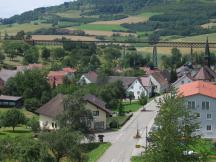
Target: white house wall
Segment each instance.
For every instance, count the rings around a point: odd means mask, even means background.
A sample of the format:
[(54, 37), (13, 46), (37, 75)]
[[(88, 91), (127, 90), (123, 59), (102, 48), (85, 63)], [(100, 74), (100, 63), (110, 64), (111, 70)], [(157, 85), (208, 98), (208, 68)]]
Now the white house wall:
[[(188, 101), (195, 101), (195, 109), (191, 109), (191, 111), (195, 113), (199, 113), (200, 115), (201, 116), (197, 119), (200, 124), (200, 130), (197, 132), (201, 134), (203, 138), (216, 138), (216, 99), (211, 98), (206, 96), (200, 95), (193, 95), (195, 96), (185, 97), (186, 103), (186, 105)], [(210, 103), (209, 108), (209, 110), (203, 110), (202, 107), (202, 102), (204, 101), (208, 101)], [(207, 131), (206, 129), (207, 125), (211, 125), (212, 129), (212, 131)], [(211, 114), (212, 118), (213, 119), (207, 119), (207, 114)]]
[(133, 92), (136, 100), (139, 99), (140, 95), (144, 92), (145, 95), (148, 96), (148, 92), (146, 90), (138, 80), (135, 80), (127, 90), (127, 92)]
[(85, 82), (85, 84), (91, 84), (92, 83), (89, 79), (84, 76), (86, 75), (82, 75), (79, 82), (82, 83), (84, 80)]
[[(57, 121), (51, 118), (46, 116), (40, 115), (39, 117), (39, 121), (41, 129), (43, 129), (54, 130), (59, 128), (58, 124), (55, 122)], [(57, 124), (57, 128), (53, 127), (52, 124), (52, 123), (55, 124)]]

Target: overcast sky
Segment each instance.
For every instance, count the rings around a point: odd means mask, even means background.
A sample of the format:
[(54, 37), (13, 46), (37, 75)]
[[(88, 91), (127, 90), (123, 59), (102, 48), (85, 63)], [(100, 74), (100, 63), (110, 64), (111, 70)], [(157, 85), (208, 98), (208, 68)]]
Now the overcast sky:
[(12, 16), (16, 14), (19, 14), (25, 11), (31, 10), (39, 7), (46, 6), (50, 6), (59, 4), (63, 3), (67, 1), (72, 1), (70, 0), (0, 0), (0, 18), (6, 18)]

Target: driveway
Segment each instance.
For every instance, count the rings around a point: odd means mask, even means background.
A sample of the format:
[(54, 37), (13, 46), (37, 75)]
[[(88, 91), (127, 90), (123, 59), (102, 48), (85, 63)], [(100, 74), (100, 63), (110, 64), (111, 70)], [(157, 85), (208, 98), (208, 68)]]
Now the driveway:
[[(144, 148), (135, 148), (136, 144), (143, 146), (147, 145), (146, 144), (146, 126), (148, 129), (147, 128), (148, 132), (154, 122), (154, 118), (156, 117), (158, 109), (155, 100), (152, 100), (152, 101), (148, 103), (145, 107), (146, 107), (147, 111), (143, 112), (139, 111), (135, 112), (133, 116), (120, 130), (116, 132), (104, 133), (104, 142), (110, 142), (113, 144), (112, 145), (104, 154), (98, 161), (99, 162), (130, 162), (130, 157), (140, 155), (144, 150)], [(141, 138), (139, 139), (134, 139), (135, 134), (136, 136), (137, 128), (140, 130), (141, 134)], [(158, 97), (155, 99), (157, 100), (160, 98)]]

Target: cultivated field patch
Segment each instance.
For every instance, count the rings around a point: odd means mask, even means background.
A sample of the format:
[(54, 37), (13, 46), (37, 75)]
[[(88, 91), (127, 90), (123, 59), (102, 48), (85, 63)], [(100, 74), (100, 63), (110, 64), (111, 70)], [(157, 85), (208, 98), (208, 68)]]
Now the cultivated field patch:
[(76, 29), (83, 30), (88, 30), (103, 31), (114, 31), (112, 30), (121, 31), (126, 31), (127, 29), (119, 25), (113, 25), (97, 24), (83, 24), (83, 25), (76, 27)]
[(32, 39), (35, 40), (49, 40), (62, 39), (63, 37), (74, 41), (93, 41), (98, 40), (93, 36), (78, 36), (62, 35), (32, 35)]
[(18, 24), (4, 25), (0, 25), (0, 31), (2, 34), (6, 33), (10, 35), (14, 35), (18, 32), (22, 30), (24, 30), (26, 32), (31, 32), (41, 28), (47, 28), (51, 27), (51, 24), (47, 24), (43, 23), (39, 24), (27, 23), (23, 24)]

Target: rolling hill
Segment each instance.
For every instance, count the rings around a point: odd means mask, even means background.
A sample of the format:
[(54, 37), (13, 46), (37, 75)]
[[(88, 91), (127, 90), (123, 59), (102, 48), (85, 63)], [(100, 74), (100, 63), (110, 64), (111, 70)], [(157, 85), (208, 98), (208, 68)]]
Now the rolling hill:
[[(38, 8), (32, 11), (25, 12), (20, 15), (16, 15), (10, 18), (4, 19), (1, 20), (0, 30), (1, 34), (7, 33), (13, 35), (22, 30), (23, 30), (27, 33), (34, 35), (72, 35), (87, 36), (89, 35), (99, 37), (105, 39), (127, 39), (132, 36), (134, 39), (147, 40), (150, 35), (160, 35), (162, 39), (165, 38), (172, 38), (173, 34), (176, 38), (181, 37), (201, 38), (198, 36), (207, 34), (216, 33), (216, 26), (214, 25), (216, 22), (216, 0), (108, 0), (78, 0), (73, 2), (67, 2), (58, 6)], [(72, 32), (77, 30), (81, 30), (84, 32)]]

